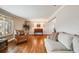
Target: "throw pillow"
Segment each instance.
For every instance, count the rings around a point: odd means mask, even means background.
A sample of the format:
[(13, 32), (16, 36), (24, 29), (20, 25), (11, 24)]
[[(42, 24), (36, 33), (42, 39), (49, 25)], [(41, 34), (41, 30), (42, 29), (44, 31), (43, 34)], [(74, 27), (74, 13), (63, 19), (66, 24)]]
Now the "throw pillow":
[(49, 39), (56, 41), (57, 41), (58, 37), (58, 33), (57, 32), (53, 32), (49, 37)]
[(67, 49), (72, 50), (72, 42), (73, 36), (67, 33), (60, 32), (58, 36), (58, 41), (62, 43)]

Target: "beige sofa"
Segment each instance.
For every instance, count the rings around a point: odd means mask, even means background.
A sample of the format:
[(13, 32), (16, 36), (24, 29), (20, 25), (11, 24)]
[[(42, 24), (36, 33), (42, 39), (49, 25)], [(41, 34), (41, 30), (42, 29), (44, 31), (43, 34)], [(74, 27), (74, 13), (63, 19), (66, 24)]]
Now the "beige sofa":
[(59, 41), (55, 40), (55, 36), (53, 40), (53, 37), (52, 39), (48, 37), (45, 39), (44, 40), (46, 49), (48, 53), (75, 53), (73, 52), (78, 53), (79, 51), (79, 36), (76, 35), (76, 36), (68, 33), (60, 32), (58, 36), (58, 40)]

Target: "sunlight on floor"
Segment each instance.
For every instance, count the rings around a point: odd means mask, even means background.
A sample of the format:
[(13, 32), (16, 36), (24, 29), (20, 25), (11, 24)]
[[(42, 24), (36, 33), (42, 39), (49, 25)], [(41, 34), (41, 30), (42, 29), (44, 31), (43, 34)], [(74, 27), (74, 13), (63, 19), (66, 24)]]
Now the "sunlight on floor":
[(36, 46), (37, 44), (37, 40), (35, 38), (33, 41), (33, 45)]
[(40, 40), (40, 44), (43, 45), (43, 40)]

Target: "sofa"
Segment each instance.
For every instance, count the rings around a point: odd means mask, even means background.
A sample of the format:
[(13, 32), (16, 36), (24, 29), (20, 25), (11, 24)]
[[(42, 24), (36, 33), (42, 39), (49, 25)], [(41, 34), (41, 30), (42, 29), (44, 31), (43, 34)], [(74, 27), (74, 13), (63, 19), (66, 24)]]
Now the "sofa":
[(57, 33), (59, 34), (55, 33), (50, 34), (52, 35), (46, 36), (48, 37), (44, 39), (44, 41), (47, 53), (79, 53), (79, 36), (77, 35), (73, 35), (68, 33), (62, 32)]

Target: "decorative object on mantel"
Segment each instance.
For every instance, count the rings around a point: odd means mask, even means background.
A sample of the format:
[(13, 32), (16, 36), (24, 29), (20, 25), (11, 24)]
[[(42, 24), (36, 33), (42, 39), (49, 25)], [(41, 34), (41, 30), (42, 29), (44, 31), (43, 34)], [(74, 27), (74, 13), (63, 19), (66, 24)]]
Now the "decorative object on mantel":
[(39, 24), (37, 24), (37, 27), (41, 27), (41, 25)]
[(30, 25), (30, 21), (24, 21), (23, 28), (23, 29), (25, 33), (25, 34), (29, 34), (29, 31), (31, 27)]

